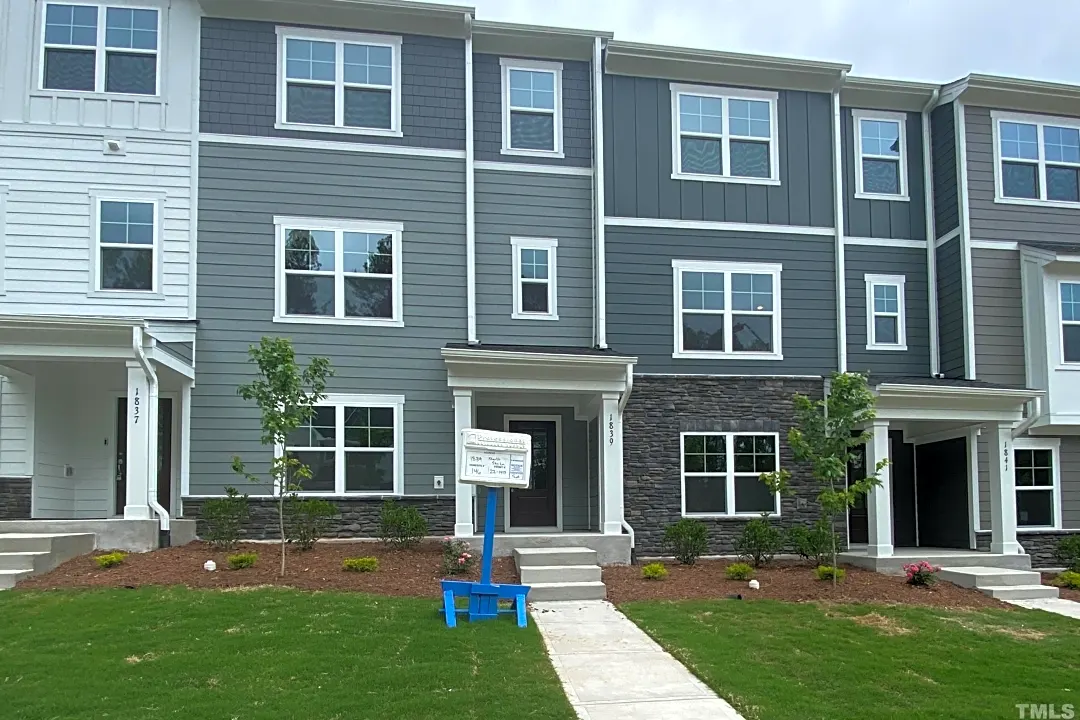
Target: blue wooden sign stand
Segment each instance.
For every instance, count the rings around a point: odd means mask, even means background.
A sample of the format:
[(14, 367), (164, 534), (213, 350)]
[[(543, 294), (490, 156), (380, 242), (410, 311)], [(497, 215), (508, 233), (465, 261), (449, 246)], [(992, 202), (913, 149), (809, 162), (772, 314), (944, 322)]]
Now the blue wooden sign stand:
[[(511, 584), (495, 584), (491, 582), (494, 536), (498, 491), (498, 487), (488, 487), (481, 578), (479, 582), (450, 580), (441, 580), (444, 605), (443, 610), (447, 627), (456, 627), (456, 615), (467, 613), (470, 621), (496, 618), (500, 614), (515, 614), (518, 627), (527, 627), (526, 600), (530, 586)], [(457, 597), (468, 597), (468, 608), (456, 608)], [(511, 600), (510, 608), (499, 609), (499, 600)]]

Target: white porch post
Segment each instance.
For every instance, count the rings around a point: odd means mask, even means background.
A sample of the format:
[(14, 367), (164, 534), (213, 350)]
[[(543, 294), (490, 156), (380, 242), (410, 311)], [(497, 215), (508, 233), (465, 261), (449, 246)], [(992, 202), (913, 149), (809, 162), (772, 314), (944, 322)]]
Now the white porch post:
[[(872, 557), (887, 557), (893, 555), (893, 525), (891, 495), (891, 467), (887, 465), (880, 472), (879, 477), (881, 485), (872, 489), (867, 497), (868, 521), (868, 543), (867, 554)], [(869, 474), (881, 460), (889, 459), (889, 421), (874, 420), (871, 427), (871, 439), (866, 445), (866, 469)]]
[(127, 440), (125, 456), (126, 488), (126, 497), (124, 511), (124, 519), (152, 519), (148, 502), (150, 442), (152, 433), (150, 424), (149, 401), (149, 384), (147, 376), (138, 362), (127, 362), (127, 399), (126, 408)]
[(1008, 423), (995, 423), (989, 425), (987, 434), (989, 467), (989, 485), (991, 504), (991, 552), (1002, 554), (1018, 554), (1023, 552), (1017, 540), (1015, 476), (1012, 441), (1012, 429)]
[(458, 482), (461, 465), (461, 435), (463, 430), (472, 427), (474, 414), (473, 391), (465, 389), (455, 389), (453, 393), (454, 397), (455, 425), (455, 467), (453, 476), (455, 481), (455, 517), (454, 536), (470, 536), (474, 534), (473, 500), (474, 486)]
[(600, 438), (602, 493), (602, 529), (604, 534), (621, 534), (624, 515), (623, 468), (623, 449), (622, 416), (619, 406), (619, 395), (606, 393), (602, 397), (602, 405), (600, 419)]

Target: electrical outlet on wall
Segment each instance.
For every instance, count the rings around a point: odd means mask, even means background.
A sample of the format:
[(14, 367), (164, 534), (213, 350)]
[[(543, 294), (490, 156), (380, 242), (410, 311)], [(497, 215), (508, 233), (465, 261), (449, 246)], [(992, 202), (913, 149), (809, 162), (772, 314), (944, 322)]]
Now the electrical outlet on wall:
[(434, 478), (434, 489), (439, 490), (444, 489), (445, 486), (444, 481), (444, 476), (440, 475), (436, 475)]

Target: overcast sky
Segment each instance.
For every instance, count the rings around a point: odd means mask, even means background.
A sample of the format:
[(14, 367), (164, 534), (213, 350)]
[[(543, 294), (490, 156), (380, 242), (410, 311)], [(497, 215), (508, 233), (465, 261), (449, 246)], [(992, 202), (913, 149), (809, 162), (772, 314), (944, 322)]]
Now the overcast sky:
[(689, 47), (839, 61), (853, 64), (852, 74), (919, 80), (950, 81), (974, 71), (1080, 84), (1080, 0), (461, 0), (459, 4), (474, 5), (478, 19), (613, 31), (617, 39)]

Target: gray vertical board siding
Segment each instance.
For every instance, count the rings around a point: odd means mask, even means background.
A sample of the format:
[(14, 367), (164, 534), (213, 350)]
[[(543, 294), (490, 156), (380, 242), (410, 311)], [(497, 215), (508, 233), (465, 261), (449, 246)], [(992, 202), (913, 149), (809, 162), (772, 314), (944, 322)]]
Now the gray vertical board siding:
[[(263, 336), (291, 337), (301, 363), (316, 355), (330, 358), (335, 372), (327, 392), (404, 395), (404, 469), (406, 493), (433, 493), (433, 475), (446, 476), (445, 494), (453, 494), (454, 462), (454, 416), (440, 350), (447, 342), (464, 340), (466, 333), (464, 166), (457, 160), (223, 145), (200, 144), (200, 181), (197, 376), (192, 396), (191, 495), (220, 493), (226, 485), (244, 485), (229, 469), (232, 455), (241, 454), (254, 472), (265, 473), (272, 452), (259, 444), (259, 415), (254, 405), (237, 397), (235, 388), (255, 376), (246, 351)], [(275, 262), (274, 215), (404, 222), (402, 243), (404, 327), (273, 323)], [(303, 173), (286, 170), (303, 167)]]
[(592, 165), (592, 80), (591, 63), (584, 61), (562, 60), (563, 158), (534, 155), (524, 156), (501, 153), (503, 124), (502, 70), (499, 55), (473, 54), (474, 116), (474, 137), (476, 160), (588, 167)]
[[(607, 232), (607, 315), (609, 343), (623, 353), (639, 357), (636, 373), (779, 375), (794, 374), (819, 375), (837, 370), (835, 239), (830, 236), (790, 235), (690, 230), (611, 228)], [(783, 360), (697, 359), (674, 359), (674, 293), (672, 259), (701, 261), (766, 262), (781, 263), (781, 331)]]
[(366, 143), (463, 150), (465, 145), (465, 58), (464, 40), (401, 34), (401, 138), (355, 133), (283, 130), (274, 128), (277, 117), (277, 27), (275, 23), (203, 17), (201, 33), (200, 103), (200, 128), (202, 132)]
[[(476, 421), (479, 428), (489, 430), (504, 431), (505, 416), (559, 416), (561, 420), (561, 436), (555, 442), (561, 443), (562, 479), (563, 530), (567, 532), (589, 530), (591, 493), (589, 470), (588, 440), (586, 436), (589, 424), (585, 421), (575, 420), (573, 408), (478, 406), (476, 410)], [(476, 529), (478, 533), (485, 528), (486, 488), (478, 486)], [(500, 494), (497, 510), (496, 529), (502, 532), (504, 520), (504, 489)]]
[[(854, 371), (869, 371), (875, 375), (900, 375), (929, 376), (929, 334), (928, 280), (925, 250), (915, 248), (848, 246), (845, 251), (847, 306), (848, 367)], [(868, 341), (867, 304), (865, 274), (882, 274), (901, 275), (905, 276), (906, 351), (871, 351), (866, 349)]]
[(844, 178), (845, 220), (845, 234), (849, 236), (900, 239), (926, 239), (924, 168), (922, 146), (922, 122), (920, 113), (906, 113), (905, 133), (907, 155), (906, 160), (908, 201), (856, 199), (856, 163), (858, 155), (855, 146), (855, 125), (851, 108), (845, 107), (841, 109), (842, 155)]
[(936, 249), (937, 281), (938, 291), (940, 370), (948, 377), (965, 377), (965, 333), (963, 308), (961, 244), (957, 237)]
[(1075, 243), (1080, 241), (1080, 204), (1075, 208), (995, 203), (995, 170), (993, 158), (993, 139), (991, 113), (989, 108), (965, 106), (970, 227), (972, 239), (980, 240), (1027, 241)]
[(932, 110), (930, 122), (931, 130), (932, 174), (934, 203), (935, 233), (940, 238), (959, 226), (958, 184), (955, 122), (953, 104), (949, 102)]
[[(476, 226), (477, 332), (481, 343), (591, 346), (593, 335), (593, 247), (591, 178), (585, 177), (494, 171), (476, 171)], [(514, 274), (511, 237), (552, 238), (557, 240), (555, 277), (557, 321), (512, 319)]]
[(831, 227), (833, 223), (832, 105), (829, 94), (797, 91), (780, 91), (778, 102), (779, 186), (673, 179), (671, 83), (659, 79), (606, 75), (604, 79), (606, 206), (608, 215), (618, 216)]
[(1022, 386), (1026, 384), (1024, 345), (1023, 308), (1019, 251), (976, 249), (971, 250), (976, 367), (978, 379), (992, 382)]
[[(1060, 436), (1059, 469), (1062, 525), (1061, 530), (1080, 530), (1080, 437), (1076, 436)], [(981, 520), (980, 529), (984, 531), (991, 531), (988, 441), (980, 435), (978, 446), (979, 450), (979, 492)], [(1024, 533), (1020, 534), (1020, 542), (1024, 544)]]

